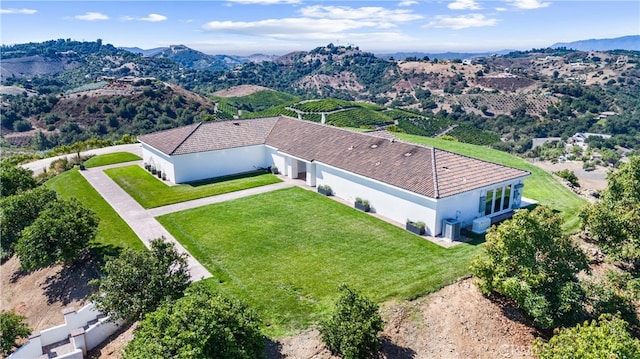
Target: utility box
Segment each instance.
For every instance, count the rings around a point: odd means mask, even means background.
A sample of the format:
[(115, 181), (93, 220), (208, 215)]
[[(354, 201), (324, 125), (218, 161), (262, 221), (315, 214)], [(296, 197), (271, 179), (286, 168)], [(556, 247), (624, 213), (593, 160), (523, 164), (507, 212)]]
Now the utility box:
[(485, 216), (483, 217), (477, 218), (473, 220), (472, 225), (472, 232), (478, 234), (483, 234), (487, 232), (491, 225), (491, 221), (490, 217)]
[(450, 218), (443, 220), (443, 237), (451, 241), (455, 241), (460, 240), (460, 236), (461, 224), (457, 219)]

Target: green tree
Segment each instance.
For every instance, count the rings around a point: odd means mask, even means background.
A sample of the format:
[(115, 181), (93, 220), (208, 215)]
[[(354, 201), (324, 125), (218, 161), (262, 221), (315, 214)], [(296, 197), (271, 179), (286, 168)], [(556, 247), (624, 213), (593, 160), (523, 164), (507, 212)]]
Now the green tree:
[(367, 298), (354, 291), (345, 285), (341, 285), (339, 289), (340, 295), (336, 303), (333, 313), (328, 320), (322, 322), (319, 329), (323, 341), (332, 352), (348, 359), (367, 358), (375, 355), (380, 349), (380, 341), (377, 334), (384, 328), (384, 323), (378, 311), (378, 306)]
[(30, 225), (24, 229), (15, 246), (15, 251), (20, 261), (22, 269), (29, 270), (39, 269), (55, 263), (68, 263), (76, 259), (86, 247), (89, 241), (93, 239), (97, 231), (99, 220), (95, 213), (85, 207), (77, 199), (65, 200), (60, 199), (50, 202)]
[(111, 315), (112, 319), (141, 320), (144, 315), (153, 311), (163, 302), (167, 300), (174, 300), (182, 296), (184, 291), (190, 283), (190, 275), (187, 265), (186, 255), (178, 253), (174, 245), (163, 238), (151, 240), (151, 251), (127, 249), (117, 257), (112, 258), (107, 261), (104, 268), (105, 277), (93, 282), (100, 288), (92, 295), (91, 299), (102, 312)]
[(23, 322), (26, 318), (25, 316), (19, 315), (12, 310), (10, 311), (3, 311), (0, 315), (0, 348), (4, 356), (10, 354), (16, 343), (16, 340), (20, 338), (26, 338), (31, 334), (31, 330), (28, 325)]
[(141, 323), (132, 341), (124, 348), (125, 358), (133, 359), (160, 358), (200, 358), (251, 359), (264, 357), (265, 339), (259, 329), (260, 322), (254, 311), (241, 301), (230, 299), (212, 291), (203, 282), (195, 284), (186, 291), (185, 296), (173, 302), (168, 302), (159, 307), (156, 311), (149, 313)]
[(578, 178), (572, 170), (567, 169), (563, 169), (563, 170), (555, 172), (553, 173), (556, 175), (564, 179), (569, 182), (572, 186), (576, 187), (580, 187), (579, 180)]
[(596, 319), (603, 314), (615, 314), (621, 317), (625, 321), (634, 325), (639, 324), (638, 317), (635, 304), (640, 297), (640, 279), (632, 277), (629, 273), (609, 271), (604, 279), (584, 281), (583, 285), (589, 299), (589, 306), (591, 309), (591, 316)]
[(541, 359), (581, 358), (586, 359), (615, 358), (640, 358), (640, 341), (632, 337), (627, 330), (628, 323), (621, 319), (606, 315), (602, 315), (599, 319), (569, 328), (558, 330), (548, 343), (543, 343), (538, 339), (534, 344), (534, 352)]
[(479, 286), (484, 294), (496, 292), (513, 299), (522, 310), (531, 317), (540, 328), (552, 328), (560, 325), (573, 324), (583, 318), (585, 297), (584, 292), (577, 280), (578, 273), (589, 268), (586, 256), (561, 230), (561, 219), (546, 207), (540, 206), (531, 211), (525, 210), (518, 211), (511, 220), (503, 222), (500, 226), (492, 228), (486, 235), (486, 242), (482, 252), (472, 262), (472, 272), (480, 279)]
[(3, 161), (0, 167), (0, 197), (11, 196), (23, 191), (35, 188), (37, 185), (32, 171)]
[(13, 254), (15, 244), (20, 237), (22, 230), (33, 223), (38, 217), (41, 211), (49, 204), (57, 200), (57, 193), (45, 187), (38, 187), (32, 190), (0, 199), (0, 232), (1, 258), (7, 258)]
[(607, 188), (603, 191), (598, 201), (585, 207), (580, 215), (583, 228), (589, 231), (589, 236), (595, 240), (603, 251), (614, 259), (626, 261), (637, 267), (640, 263), (640, 212), (640, 156), (629, 157), (629, 162), (621, 165), (619, 169), (609, 175)]

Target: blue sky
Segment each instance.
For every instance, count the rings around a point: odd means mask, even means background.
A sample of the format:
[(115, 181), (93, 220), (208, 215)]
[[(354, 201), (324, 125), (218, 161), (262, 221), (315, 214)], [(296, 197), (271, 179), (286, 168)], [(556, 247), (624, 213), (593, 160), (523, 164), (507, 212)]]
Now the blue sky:
[(289, 0), (154, 1), (19, 1), (3, 0), (0, 4), (0, 35), (2, 44), (37, 42), (62, 38), (91, 41), (99, 39), (116, 46), (151, 48), (176, 44), (182, 44), (209, 54), (227, 54), (246, 55), (254, 53), (281, 54), (298, 50), (308, 50), (331, 43), (338, 45), (355, 45), (366, 51), (381, 53), (401, 51), (440, 52), (451, 51), (475, 52), (508, 49), (524, 50), (549, 46), (556, 42), (565, 42), (595, 38), (608, 38), (640, 34), (640, 0), (613, 1), (521, 0), (484, 1), (480, 0), (379, 0), (375, 1)]

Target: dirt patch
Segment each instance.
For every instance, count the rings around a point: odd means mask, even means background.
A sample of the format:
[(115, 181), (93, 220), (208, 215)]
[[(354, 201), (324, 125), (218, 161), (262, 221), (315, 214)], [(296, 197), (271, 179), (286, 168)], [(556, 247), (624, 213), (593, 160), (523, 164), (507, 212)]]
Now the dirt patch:
[(19, 261), (15, 256), (0, 265), (2, 301), (2, 310), (9, 310), (13, 309), (18, 313), (27, 317), (26, 322), (34, 332), (65, 323), (62, 312), (66, 308), (80, 309), (87, 304), (86, 298), (95, 290), (87, 283), (98, 276), (97, 268), (92, 264), (77, 264), (70, 267), (53, 266), (29, 273), (19, 271)]
[[(384, 304), (381, 308), (386, 325), (383, 334), (382, 358), (533, 358), (531, 347), (536, 335), (536, 331), (524, 323), (524, 319), (518, 310), (511, 307), (506, 303), (500, 304), (492, 301), (482, 295), (472, 279), (465, 279), (448, 286), (437, 292), (415, 301), (392, 302)], [(337, 358), (324, 348), (317, 330), (310, 330), (298, 335), (281, 339), (271, 344), (269, 351), (269, 358), (305, 358), (328, 359)]]
[[(388, 302), (380, 307), (386, 325), (383, 335), (382, 358), (530, 358), (532, 343), (536, 336), (535, 330), (526, 325), (520, 312), (507, 304), (494, 302), (484, 297), (477, 288), (472, 279), (465, 279), (448, 286), (437, 292), (415, 301)], [(20, 273), (18, 260), (13, 258), (1, 265), (2, 277), (2, 309), (14, 309), (26, 316), (28, 324), (36, 331), (63, 323), (62, 310), (68, 307), (79, 308), (86, 303), (86, 297), (92, 292), (86, 282), (96, 274), (86, 266), (75, 267), (75, 274), (59, 265), (28, 274)], [(335, 359), (323, 345), (318, 330), (311, 329), (297, 335), (268, 342), (268, 359), (297, 358)], [(90, 352), (88, 357), (96, 359), (122, 358), (122, 349), (133, 337), (136, 323), (121, 329), (101, 345)]]
[[(567, 185), (571, 190), (593, 203), (597, 198), (593, 195), (607, 187), (607, 176), (609, 172), (608, 168), (598, 166), (595, 170), (587, 171), (582, 168), (583, 163), (579, 161), (570, 161), (554, 163), (547, 161), (537, 161), (531, 161), (535, 165), (550, 173), (556, 172), (566, 169), (573, 171), (578, 179), (580, 186), (579, 188), (572, 188)], [(561, 179), (560, 180), (563, 184), (565, 181)]]
[(218, 91), (213, 93), (214, 96), (223, 97), (238, 97), (247, 96), (261, 91), (270, 90), (270, 89), (262, 86), (254, 85), (241, 85), (230, 88)]

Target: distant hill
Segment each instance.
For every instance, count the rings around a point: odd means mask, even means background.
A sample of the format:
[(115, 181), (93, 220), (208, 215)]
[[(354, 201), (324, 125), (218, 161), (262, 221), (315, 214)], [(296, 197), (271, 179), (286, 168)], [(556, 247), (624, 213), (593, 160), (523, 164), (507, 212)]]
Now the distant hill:
[(245, 58), (237, 56), (225, 55), (209, 55), (182, 45), (172, 45), (152, 55), (149, 57), (170, 59), (179, 65), (194, 70), (209, 70), (213, 71), (220, 70), (227, 70), (234, 67), (239, 64), (245, 63), (249, 61)]
[(601, 39), (593, 39), (562, 43), (556, 43), (550, 46), (552, 48), (558, 48), (562, 47), (582, 51), (600, 51), (621, 50), (640, 51), (640, 35), (630, 35), (632, 36), (627, 36), (615, 38)]
[(514, 50), (500, 50), (502, 51), (477, 53), (455, 52), (436, 53), (418, 52), (402, 52), (392, 53), (376, 54), (376, 56), (386, 60), (388, 60), (392, 58), (396, 60), (403, 60), (410, 58), (422, 59), (426, 56), (430, 59), (448, 60), (457, 59), (464, 59), (481, 57), (485, 57), (493, 55), (504, 55)]
[(119, 49), (131, 52), (137, 54), (141, 54), (144, 56), (153, 56), (169, 48), (165, 47), (160, 47), (149, 49), (142, 49), (138, 47), (118, 47)]

